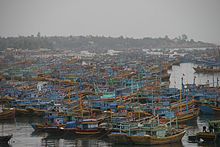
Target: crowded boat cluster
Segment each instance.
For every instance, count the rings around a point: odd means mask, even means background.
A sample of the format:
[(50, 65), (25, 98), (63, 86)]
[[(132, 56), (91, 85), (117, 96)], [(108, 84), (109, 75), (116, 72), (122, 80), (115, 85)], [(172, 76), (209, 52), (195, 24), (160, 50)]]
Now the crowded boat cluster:
[[(192, 50), (188, 49), (151, 49), (137, 50), (131, 49), (126, 52), (110, 50), (106, 53), (91, 53), (87, 51), (83, 51), (76, 53), (70, 50), (57, 50), (41, 49), (32, 51), (28, 50), (8, 49), (1, 53), (0, 65), (1, 64), (0, 86), (1, 96), (0, 100), (1, 104), (0, 120), (8, 120), (23, 116), (34, 117), (43, 117), (43, 123), (31, 124), (34, 132), (45, 132), (49, 134), (56, 135), (61, 138), (72, 139), (79, 137), (92, 137), (102, 139), (106, 139), (114, 143), (129, 144), (142, 144), (151, 145), (180, 142), (186, 131), (188, 126), (184, 125), (186, 121), (196, 119), (198, 115), (217, 115), (220, 111), (220, 103), (219, 99), (220, 95), (219, 80), (213, 82), (214, 87), (209, 83), (198, 85), (195, 80), (186, 82), (185, 83), (184, 74), (180, 80), (181, 84), (180, 88), (169, 88), (170, 71), (174, 65), (177, 66), (183, 62), (193, 62), (199, 66), (195, 68), (195, 72), (209, 73), (220, 72), (220, 62), (217, 54), (210, 54), (214, 49), (197, 49)], [(216, 122), (214, 127), (215, 129), (214, 137), (216, 140), (218, 129), (220, 123)], [(200, 134), (200, 138), (209, 136), (211, 134)], [(13, 135), (7, 135), (4, 140), (10, 139)]]

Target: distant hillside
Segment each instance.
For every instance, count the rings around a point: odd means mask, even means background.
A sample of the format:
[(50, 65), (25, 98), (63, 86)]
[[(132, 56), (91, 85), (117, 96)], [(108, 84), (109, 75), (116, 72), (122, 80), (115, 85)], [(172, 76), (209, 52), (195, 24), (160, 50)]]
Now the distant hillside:
[(173, 39), (171, 39), (167, 36), (166, 36), (162, 38), (152, 38), (148, 37), (148, 38), (137, 39), (120, 37), (116, 38), (111, 37), (93, 36), (73, 36), (65, 37), (57, 36), (47, 37), (43, 37), (38, 34), (37, 36), (33, 36), (23, 37), (24, 36), (16, 37), (10, 37), (6, 38), (0, 37), (0, 50), (3, 50), (7, 48), (16, 48), (27, 49), (48, 48), (52, 49), (57, 48), (63, 48), (77, 50), (75, 51), (88, 50), (94, 52), (106, 52), (106, 50), (110, 49), (125, 50), (131, 48), (139, 49), (148, 48), (181, 48), (202, 47), (210, 47), (215, 46), (214, 44), (202, 42), (200, 41), (195, 41), (192, 39), (188, 39), (186, 35), (183, 35), (177, 38)]

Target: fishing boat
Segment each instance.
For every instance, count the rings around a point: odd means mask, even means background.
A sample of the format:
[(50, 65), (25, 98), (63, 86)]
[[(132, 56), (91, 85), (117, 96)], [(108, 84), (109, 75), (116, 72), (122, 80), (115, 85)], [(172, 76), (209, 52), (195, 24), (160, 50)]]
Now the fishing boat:
[(46, 110), (39, 109), (35, 108), (28, 108), (25, 110), (27, 110), (29, 115), (30, 114), (33, 116), (44, 116), (46, 112)]
[[(4, 110), (4, 102), (3, 101), (0, 101), (1, 106), (0, 107), (0, 120), (4, 120), (13, 119), (15, 118), (15, 109), (13, 108), (9, 108), (11, 109)], [(2, 98), (0, 99), (2, 100)]]
[(178, 121), (179, 122), (183, 122), (196, 118), (199, 114), (199, 110), (200, 109), (196, 108), (192, 110), (191, 111), (178, 113), (177, 117)]
[(135, 144), (153, 145), (166, 144), (174, 143), (179, 142), (181, 142), (181, 140), (185, 133), (185, 131), (179, 131), (174, 134), (169, 135), (171, 136), (162, 137), (158, 137), (149, 135), (143, 136), (134, 136), (130, 137), (131, 141)]
[(28, 110), (20, 108), (15, 108), (15, 115), (18, 116), (29, 116), (29, 114), (30, 114)]
[[(183, 77), (182, 79), (182, 88), (180, 90), (180, 94), (179, 101), (171, 104), (172, 105), (171, 108), (176, 114), (176, 115), (178, 122), (183, 122), (196, 118), (199, 114), (199, 108), (197, 108), (195, 104), (194, 97), (190, 96), (189, 93), (189, 85), (184, 85), (183, 82)], [(185, 87), (186, 86), (186, 89)]]
[(75, 132), (76, 134), (83, 135), (92, 135), (100, 133), (99, 129), (98, 128), (98, 121), (95, 119), (83, 119), (79, 124)]
[[(177, 119), (171, 119), (168, 123), (164, 124), (161, 124), (159, 118), (159, 114), (158, 116), (149, 118), (150, 119), (144, 119), (144, 121), (125, 123), (120, 123), (117, 125), (118, 131), (112, 132), (112, 133), (108, 135), (109, 139), (114, 143), (119, 144), (129, 144), (148, 145), (156, 145), (165, 144), (176, 143), (181, 142), (181, 140), (185, 133), (185, 130), (183, 129), (178, 128), (178, 126)], [(176, 127), (173, 127), (171, 124), (174, 121), (176, 121)], [(168, 126), (169, 123), (170, 125)]]
[(2, 144), (7, 145), (9, 141), (13, 136), (14, 135), (0, 135), (0, 146)]
[(2, 122), (2, 125), (0, 139), (0, 145), (5, 144), (3, 145), (8, 145), (9, 140), (11, 139), (13, 135), (11, 134), (7, 134), (7, 136), (4, 132), (4, 122)]
[(168, 144), (181, 142), (181, 140), (185, 133), (185, 130), (181, 129), (175, 129), (171, 131), (169, 131), (163, 128), (159, 129), (158, 128), (154, 130), (154, 129), (146, 131), (145, 129), (141, 128), (141, 129), (134, 131), (130, 130), (129, 133), (124, 133), (120, 132), (112, 133), (108, 135), (109, 139), (114, 143), (119, 144), (129, 144), (148, 145), (155, 145)]
[(212, 142), (212, 143), (216, 142), (219, 137), (220, 129), (220, 120), (213, 120), (208, 122), (208, 127), (209, 131), (206, 130), (206, 126), (203, 126), (203, 131), (201, 132), (196, 133), (196, 135), (194, 136), (189, 136), (189, 141), (198, 142), (200, 142), (200, 139), (202, 139), (202, 141), (207, 142)]
[(2, 104), (5, 103), (3, 104), (10, 102), (8, 101), (13, 101), (15, 99), (13, 97), (5, 96), (0, 98), (0, 103)]
[(215, 133), (213, 132), (198, 132), (196, 135), (199, 141), (201, 139), (206, 142), (211, 142), (215, 141), (217, 137)]
[(64, 121), (64, 117), (59, 117), (61, 116), (53, 115), (51, 112), (49, 115), (45, 117), (45, 121), (42, 123), (38, 123), (34, 124), (36, 123), (31, 124), (31, 125), (35, 132), (36, 131), (40, 132), (55, 133), (62, 133), (63, 131), (63, 129), (65, 126), (66, 125)]
[(15, 110), (14, 109), (10, 109), (8, 110), (7, 110), (0, 112), (0, 120), (4, 120), (13, 119), (15, 118)]
[(176, 102), (171, 104), (171, 110), (174, 111), (178, 120), (178, 122), (184, 122), (195, 118), (199, 115), (200, 109), (195, 106), (195, 104), (194, 100), (188, 100), (188, 98), (186, 99), (182, 99), (182, 97), (180, 94), (180, 98), (181, 102)]
[[(31, 100), (27, 99), (28, 100), (15, 100), (10, 102), (10, 107), (13, 107), (15, 110), (15, 115), (18, 116), (43, 116), (47, 113), (46, 112), (50, 111), (49, 109), (53, 104), (50, 102), (46, 100), (42, 99), (35, 99)], [(4, 108), (6, 110), (11, 108)]]
[[(96, 116), (95, 112), (97, 112), (93, 109), (91, 109), (91, 106), (87, 106), (86, 108), (85, 101), (87, 100), (84, 100), (85, 94), (81, 93), (80, 95), (79, 93), (79, 98), (78, 102), (74, 108), (73, 113), (74, 111), (73, 115), (75, 120), (71, 121), (66, 123), (66, 125), (63, 129), (63, 130), (65, 133), (66, 134), (73, 135), (76, 137), (80, 136), (81, 137), (88, 136), (93, 137), (99, 135), (100, 135), (105, 132), (105, 129), (99, 127), (100, 122), (101, 124), (102, 119), (98, 119)], [(99, 109), (98, 111), (100, 111)]]
[(220, 72), (220, 68), (206, 67), (201, 67), (197, 66), (199, 67), (194, 67), (192, 68), (196, 71), (194, 72), (201, 73), (216, 73)]
[(59, 130), (60, 128), (65, 126), (65, 124), (54, 125), (48, 124), (32, 124), (32, 128), (36, 131), (40, 131), (51, 132), (55, 132)]

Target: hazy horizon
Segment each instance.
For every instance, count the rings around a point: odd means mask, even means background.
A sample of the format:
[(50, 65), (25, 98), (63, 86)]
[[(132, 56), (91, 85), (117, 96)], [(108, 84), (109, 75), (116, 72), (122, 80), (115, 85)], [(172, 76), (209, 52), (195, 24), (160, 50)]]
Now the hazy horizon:
[(220, 0), (157, 0), (67, 0), (63, 1), (55, 0), (21, 0), (17, 1), (9, 0), (0, 0), (0, 36), (4, 37), (17, 36), (25, 36), (36, 35), (39, 31), (42, 36), (86, 36), (91, 35), (96, 36), (117, 37), (122, 36), (132, 38), (139, 38), (150, 37), (154, 38), (163, 37), (167, 35), (172, 38), (185, 34), (196, 41), (201, 41), (220, 44), (220, 16)]

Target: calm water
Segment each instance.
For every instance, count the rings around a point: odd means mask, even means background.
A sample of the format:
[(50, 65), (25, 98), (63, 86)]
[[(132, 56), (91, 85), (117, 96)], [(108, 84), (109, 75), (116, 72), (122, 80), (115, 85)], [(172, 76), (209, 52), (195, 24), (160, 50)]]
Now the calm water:
[[(193, 82), (194, 77), (196, 77), (195, 80), (196, 85), (207, 84), (207, 81), (209, 81), (209, 85), (212, 86), (213, 86), (213, 82), (215, 87), (217, 84), (217, 77), (220, 80), (220, 73), (210, 74), (199, 74), (194, 71), (193, 67), (197, 67), (197, 65), (196, 64), (188, 63), (181, 63), (180, 66), (173, 66), (171, 72), (170, 70), (171, 75), (170, 80), (170, 87), (173, 87), (180, 88), (181, 84), (181, 78), (183, 77), (184, 80), (183, 81), (185, 85), (187, 83), (192, 84)], [(220, 86), (220, 81), (219, 83)]]
[[(69, 140), (59, 139), (59, 136), (49, 136), (45, 133), (38, 134), (33, 132), (34, 131), (31, 126), (30, 123), (35, 122), (40, 122), (40, 120), (36, 118), (19, 118), (14, 121), (8, 122), (4, 122), (4, 132), (7, 133), (13, 133), (13, 137), (10, 142), (10, 147), (47, 147), (45, 146), (54, 147), (87, 147), (85, 146), (94, 147), (124, 147), (129, 145), (115, 145), (111, 143), (106, 140), (88, 139), (88, 138), (81, 139)], [(157, 146), (155, 147), (179, 147), (188, 146), (192, 147), (201, 146), (206, 146), (204, 145), (200, 145), (196, 143), (188, 143), (187, 139), (188, 135), (193, 135), (197, 132), (201, 130), (202, 130), (202, 126), (205, 125), (208, 120), (219, 119), (220, 119), (215, 116), (200, 116), (196, 119), (186, 123), (190, 127), (187, 131), (186, 135), (182, 138), (182, 143)], [(213, 144), (209, 144), (209, 146), (218, 146), (214, 144)], [(2, 121), (0, 124), (3, 125)]]
[[(9, 122), (0, 122), (0, 126), (4, 125), (4, 133), (7, 134), (13, 133), (13, 137), (10, 143), (10, 147), (47, 147), (45, 146), (54, 147), (87, 147), (85, 146), (94, 147), (126, 147), (129, 145), (114, 145), (110, 143), (106, 140), (88, 139), (81, 139), (69, 140), (59, 139), (59, 137), (52, 137), (45, 134), (39, 134), (33, 133), (33, 130), (30, 124), (33, 122), (41, 122), (40, 118), (16, 118), (16, 120)], [(191, 68), (197, 65), (194, 65), (189, 63), (185, 63), (178, 66), (173, 66), (170, 79), (171, 81), (170, 87), (180, 87), (181, 83), (181, 78), (184, 73), (184, 82), (193, 83), (193, 77), (196, 76), (196, 84), (204, 84), (208, 81), (206, 80), (213, 81), (213, 75), (195, 74), (193, 68)], [(182, 143), (176, 144), (171, 144), (159, 146), (156, 147), (180, 147), (185, 146), (189, 147), (204, 146), (220, 146), (216, 144), (209, 144), (209, 145), (193, 143), (188, 143), (188, 135), (193, 135), (197, 132), (202, 130), (202, 126), (206, 124), (208, 120), (220, 119), (220, 116), (213, 116), (201, 115), (196, 119), (186, 123), (190, 127), (182, 140)], [(215, 74), (214, 76), (215, 82), (218, 75), (220, 80), (220, 74)], [(0, 127), (0, 134), (2, 131), (2, 127)]]

